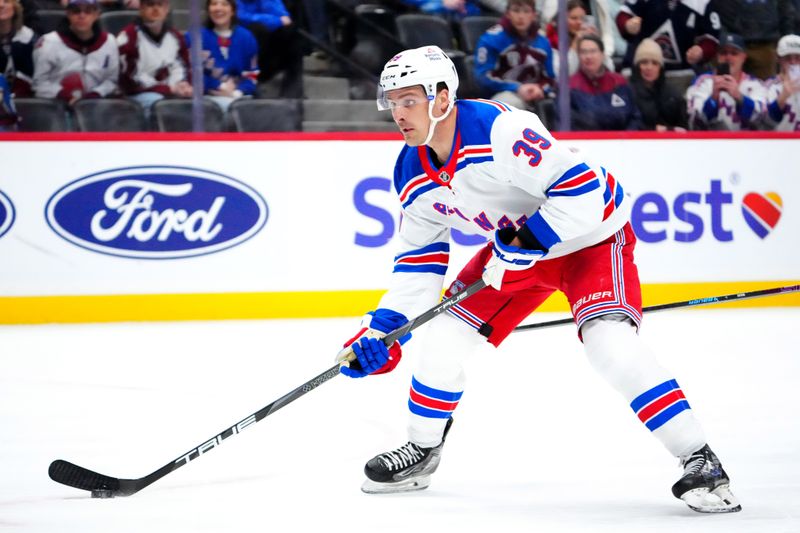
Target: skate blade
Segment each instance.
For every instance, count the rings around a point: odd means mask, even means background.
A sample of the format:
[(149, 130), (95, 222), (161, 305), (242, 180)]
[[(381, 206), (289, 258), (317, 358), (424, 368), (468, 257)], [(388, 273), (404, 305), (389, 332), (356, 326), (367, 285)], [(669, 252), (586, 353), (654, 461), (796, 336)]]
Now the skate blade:
[(363, 484), (361, 489), (364, 493), (373, 494), (384, 494), (408, 492), (416, 491), (426, 489), (430, 484), (431, 477), (429, 476), (422, 476), (407, 480), (396, 482), (389, 482), (385, 483), (377, 482), (367, 479)]
[(692, 510), (702, 513), (729, 513), (742, 511), (738, 499), (731, 492), (728, 485), (721, 485), (712, 491), (710, 491), (706, 488), (700, 488), (688, 491), (680, 497)]

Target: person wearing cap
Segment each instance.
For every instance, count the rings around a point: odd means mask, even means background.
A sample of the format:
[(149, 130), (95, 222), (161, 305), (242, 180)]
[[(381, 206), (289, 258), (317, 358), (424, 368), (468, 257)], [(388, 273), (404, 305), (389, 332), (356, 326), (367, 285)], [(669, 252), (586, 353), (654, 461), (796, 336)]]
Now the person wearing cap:
[(690, 128), (696, 129), (712, 129), (733, 130), (754, 129), (765, 111), (766, 105), (766, 91), (760, 80), (744, 72), (743, 68), (746, 58), (744, 39), (738, 34), (725, 33), (721, 38), (717, 58), (716, 72), (706, 73), (698, 77), (688, 89), (686, 94)]
[(34, 70), (33, 87), (36, 98), (57, 98), (71, 105), (81, 98), (108, 97), (118, 92), (119, 55), (115, 40), (108, 33), (101, 29), (98, 23), (99, 11), (97, 0), (69, 0), (66, 10), (66, 19), (59, 28), (41, 37), (34, 49)]
[(142, 105), (147, 116), (153, 104), (166, 97), (189, 98), (193, 95), (190, 73), (189, 58), (189, 51), (183, 34), (171, 26), (168, 20), (170, 5), (168, 0), (140, 0), (139, 18), (122, 28), (117, 39), (123, 67), (120, 74), (120, 87), (125, 95)]
[[(452, 299), (408, 347), (416, 350), (415, 366), (408, 395), (408, 443), (375, 456), (366, 462), (363, 492), (374, 494), (416, 491), (429, 487), (466, 384), (466, 363), (470, 356), (500, 345), (516, 327), (557, 290), (566, 295), (590, 364), (626, 401), (655, 438), (684, 465), (682, 476), (671, 492), (697, 512), (735, 512), (741, 509), (717, 456), (710, 450), (701, 426), (672, 374), (661, 366), (637, 333), (641, 315), (641, 294), (634, 254), (636, 239), (629, 219), (633, 202), (609, 170), (590, 161), (553, 136), (537, 115), (490, 99), (457, 100), (458, 75), (451, 59), (436, 45), (399, 52), (386, 63), (379, 79), (377, 108), (390, 112), (405, 141), (395, 164), (393, 182), (402, 213), (390, 287), (337, 356), (340, 373), (354, 379), (390, 372), (400, 363), (404, 343), (411, 337), (397, 330), (439, 302), (448, 265), (456, 260), (450, 254), (450, 241), (463, 233), (484, 236), (487, 241), (459, 272), (444, 295)], [(481, 460), (466, 461), (465, 468), (491, 468), (491, 456), (504, 453), (505, 432), (499, 431), (492, 449), (476, 451)], [(520, 423), (536, 423), (536, 405), (521, 406)], [(514, 365), (493, 361), (512, 374)], [(627, 468), (621, 452), (619, 468)], [(503, 408), (520, 409), (507, 401)]]
[(779, 74), (767, 81), (767, 121), (778, 131), (800, 131), (800, 35), (793, 34), (782, 37), (778, 43), (777, 50), (779, 69)]
[(579, 59), (579, 71), (570, 77), (570, 97), (572, 128), (579, 131), (605, 131), (638, 130), (642, 127), (641, 116), (631, 87), (623, 76), (607, 68), (604, 63), (603, 42), (597, 35), (587, 34), (579, 38), (576, 47)]
[(661, 47), (651, 39), (644, 39), (638, 46), (634, 56), (632, 74), (629, 82), (633, 90), (637, 106), (642, 116), (643, 129), (661, 131), (675, 130), (684, 132), (687, 126), (686, 103), (683, 94), (674, 87), (666, 82), (663, 58)]
[(744, 68), (746, 72), (763, 80), (767, 79), (775, 75), (777, 68), (776, 45), (781, 37), (798, 31), (795, 27), (796, 8), (794, 0), (715, 0), (715, 7), (725, 30), (743, 37), (747, 59)]

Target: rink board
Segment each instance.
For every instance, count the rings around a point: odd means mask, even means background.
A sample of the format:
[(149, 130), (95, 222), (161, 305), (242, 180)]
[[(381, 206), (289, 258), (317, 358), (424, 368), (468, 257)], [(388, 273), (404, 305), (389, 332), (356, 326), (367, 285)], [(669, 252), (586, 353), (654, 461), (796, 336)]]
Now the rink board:
[[(353, 316), (373, 306), (387, 285), (394, 254), (393, 238), (399, 223), (399, 210), (391, 182), (395, 157), (403, 145), (398, 136), (385, 134), (143, 135), (16, 135), (5, 136), (0, 148), (0, 323)], [(800, 278), (800, 179), (800, 136), (769, 134), (740, 136), (678, 135), (655, 137), (644, 134), (624, 135), (563, 135), (565, 142), (611, 171), (631, 197), (639, 267), (646, 305), (797, 283)], [(474, 235), (454, 234), (449, 280), (481, 244)], [(748, 301), (743, 305), (800, 305), (800, 297), (782, 297)], [(548, 300), (543, 310), (567, 310), (564, 298)]]

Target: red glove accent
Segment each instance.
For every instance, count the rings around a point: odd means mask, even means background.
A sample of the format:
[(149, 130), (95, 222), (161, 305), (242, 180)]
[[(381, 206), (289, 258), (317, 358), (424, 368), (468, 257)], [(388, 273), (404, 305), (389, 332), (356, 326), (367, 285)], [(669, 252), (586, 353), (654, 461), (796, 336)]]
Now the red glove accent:
[(74, 98), (76, 91), (81, 97), (83, 94), (85, 89), (80, 73), (74, 72), (65, 76), (61, 81), (61, 86), (62, 88), (57, 95), (58, 98), (68, 102)]

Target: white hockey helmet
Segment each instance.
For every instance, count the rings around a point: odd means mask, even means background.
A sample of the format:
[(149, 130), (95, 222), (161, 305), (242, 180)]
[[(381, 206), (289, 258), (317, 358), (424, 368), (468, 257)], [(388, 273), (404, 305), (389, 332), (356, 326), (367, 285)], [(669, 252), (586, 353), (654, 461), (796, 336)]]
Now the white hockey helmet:
[[(393, 105), (386, 96), (389, 91), (420, 85), (426, 94), (429, 105), (429, 117), (432, 121), (427, 140), (422, 144), (427, 144), (432, 136), (435, 124), (444, 119), (453, 108), (459, 83), (458, 76), (455, 66), (446, 53), (437, 46), (432, 45), (403, 51), (397, 54), (386, 63), (381, 74), (378, 87), (377, 102), (378, 109), (383, 110), (391, 109)], [(436, 88), (439, 83), (443, 83), (447, 86), (449, 95), (449, 105), (447, 111), (440, 117), (433, 117), (434, 100), (437, 92)]]
[(418, 85), (422, 86), (429, 100), (435, 97), (437, 84), (441, 82), (445, 83), (449, 91), (451, 101), (454, 101), (459, 82), (455, 66), (448, 56), (437, 46), (432, 45), (403, 51), (396, 55), (386, 63), (380, 76), (378, 91), (378, 104), (381, 109), (390, 109), (384, 95), (389, 91)]

